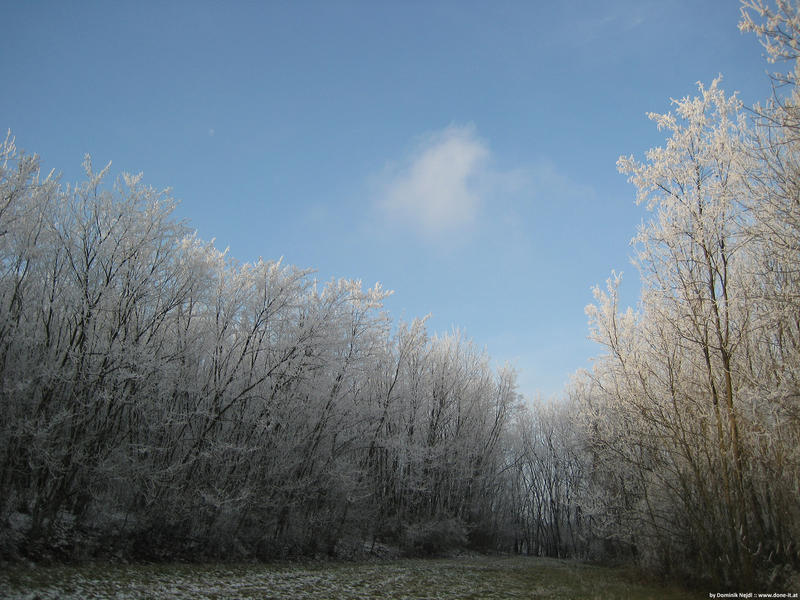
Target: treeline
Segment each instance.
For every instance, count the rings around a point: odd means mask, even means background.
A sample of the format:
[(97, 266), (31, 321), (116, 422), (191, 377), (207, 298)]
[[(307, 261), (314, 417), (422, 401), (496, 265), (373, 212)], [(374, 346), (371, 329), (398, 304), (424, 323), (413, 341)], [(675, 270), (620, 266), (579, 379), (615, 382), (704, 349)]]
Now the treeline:
[(774, 11), (754, 0), (746, 2), (741, 28), (758, 33), (772, 59), (791, 61), (770, 102), (747, 111), (715, 81), (696, 97), (674, 101), (674, 113), (650, 115), (668, 139), (641, 162), (626, 156), (618, 162), (653, 215), (633, 239), (643, 287), (638, 307), (622, 310), (618, 298), (619, 276), (613, 275), (588, 309), (591, 337), (604, 348), (590, 372), (578, 372), (561, 400), (520, 404), (511, 368), (493, 369), (487, 356), (459, 333), (431, 337), (422, 321), (394, 324), (381, 309), (387, 292), (345, 280), (318, 286), (310, 272), (273, 262), (239, 264), (172, 218), (173, 201), (126, 175), (110, 190), (86, 160), (87, 182), (63, 187), (55, 176), (40, 177), (37, 157), (18, 153), (11, 138), (0, 149), (0, 550), (2, 556), (259, 557), (357, 554), (391, 548), (417, 555), (464, 548), (635, 563), (669, 576), (738, 589), (793, 586), (800, 571), (800, 103), (800, 9), (783, 2)]
[(697, 98), (676, 102), (677, 117), (654, 114), (655, 121), (672, 135), (664, 148), (650, 154), (645, 164), (622, 158), (620, 164), (656, 216), (641, 228), (634, 242), (643, 283), (639, 309), (619, 312), (615, 277), (604, 291), (596, 290), (597, 304), (589, 309), (593, 338), (607, 348), (582, 388), (576, 388), (592, 450), (595, 478), (606, 526), (644, 560), (671, 572), (699, 577), (711, 574), (723, 583), (740, 584), (782, 575), (782, 569), (800, 566), (800, 379), (800, 189), (793, 163), (800, 155), (795, 130), (770, 126), (764, 119), (783, 121), (795, 109), (771, 104), (753, 130), (748, 128), (736, 99), (726, 98), (715, 82)]
[(724, 589), (796, 589), (800, 578), (800, 276), (800, 9), (784, 1), (774, 10), (755, 0), (744, 3), (742, 30), (758, 33), (772, 60), (789, 60), (791, 72), (775, 75), (776, 93), (770, 101), (747, 112), (735, 97), (726, 96), (717, 80), (696, 97), (673, 101), (674, 113), (650, 115), (667, 137), (666, 146), (649, 151), (644, 162), (623, 156), (617, 165), (637, 188), (637, 200), (654, 213), (633, 238), (634, 260), (643, 281), (639, 306), (623, 310), (618, 300), (619, 275), (612, 275), (606, 289), (595, 289), (596, 303), (587, 307), (592, 338), (605, 348), (590, 372), (577, 373), (562, 403), (535, 406), (517, 446), (514, 487), (522, 548), (529, 551), (631, 561), (668, 575)]
[(487, 356), (458, 333), (430, 338), (422, 321), (393, 326), (380, 304), (387, 294), (377, 286), (366, 290), (357, 281), (333, 281), (319, 288), (309, 272), (274, 262), (240, 264), (195, 236), (171, 216), (174, 202), (126, 174), (109, 190), (86, 159), (86, 183), (63, 187), (55, 177), (40, 177), (38, 158), (18, 153), (11, 138), (0, 149), (0, 415), (0, 546), (6, 557), (52, 553), (66, 557), (107, 553), (135, 556), (291, 556), (347, 552), (346, 544), (385, 543), (418, 553), (471, 544), (485, 547), (494, 543), (492, 501), (504, 458), (501, 441), (516, 401), (514, 372), (491, 369)]

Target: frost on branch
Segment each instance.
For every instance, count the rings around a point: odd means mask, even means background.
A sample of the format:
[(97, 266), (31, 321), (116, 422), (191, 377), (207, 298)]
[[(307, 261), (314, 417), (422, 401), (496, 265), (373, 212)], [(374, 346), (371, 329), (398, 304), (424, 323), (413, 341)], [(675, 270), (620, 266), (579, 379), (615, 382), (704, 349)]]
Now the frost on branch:
[(378, 284), (366, 289), (359, 280), (334, 280), (318, 288), (309, 271), (275, 261), (240, 263), (174, 219), (175, 200), (143, 184), (141, 175), (123, 175), (109, 187), (110, 164), (96, 173), (88, 156), (84, 183), (61, 187), (56, 177), (39, 178), (38, 158), (17, 153), (10, 134), (0, 148), (0, 449), (0, 551), (3, 557), (79, 557), (121, 555), (153, 558), (218, 556), (235, 557), (340, 554), (347, 548), (406, 543), (413, 552), (422, 538), (436, 541), (434, 551), (449, 545), (493, 546), (492, 494), (503, 468), (502, 441), (516, 396), (513, 371), (492, 369), (488, 358), (460, 334), (429, 337), (422, 321), (394, 326), (382, 306), (389, 293)]

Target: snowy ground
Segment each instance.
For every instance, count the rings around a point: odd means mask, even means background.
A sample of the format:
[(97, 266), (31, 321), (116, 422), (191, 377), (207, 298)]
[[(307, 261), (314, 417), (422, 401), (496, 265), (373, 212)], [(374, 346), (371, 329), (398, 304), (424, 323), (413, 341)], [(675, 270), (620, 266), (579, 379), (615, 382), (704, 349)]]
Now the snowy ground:
[(459, 559), (433, 560), (406, 560), (376, 563), (347, 563), (300, 565), (285, 564), (275, 565), (87, 565), (79, 567), (15, 567), (0, 571), (0, 598), (32, 600), (103, 599), (107, 598), (128, 599), (316, 599), (473, 599), (477, 600), (547, 598), (689, 598), (693, 596), (659, 587), (648, 587), (626, 580), (623, 574), (569, 562), (539, 559), (470, 557)]

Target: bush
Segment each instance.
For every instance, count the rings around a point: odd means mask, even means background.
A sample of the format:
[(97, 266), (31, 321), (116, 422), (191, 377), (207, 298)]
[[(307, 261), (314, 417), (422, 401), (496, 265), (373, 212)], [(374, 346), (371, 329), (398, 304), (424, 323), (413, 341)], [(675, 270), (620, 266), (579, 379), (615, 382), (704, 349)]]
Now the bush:
[(405, 529), (402, 542), (404, 551), (410, 554), (427, 556), (440, 554), (467, 546), (467, 526), (460, 519), (454, 518), (445, 520), (433, 520), (411, 525)]

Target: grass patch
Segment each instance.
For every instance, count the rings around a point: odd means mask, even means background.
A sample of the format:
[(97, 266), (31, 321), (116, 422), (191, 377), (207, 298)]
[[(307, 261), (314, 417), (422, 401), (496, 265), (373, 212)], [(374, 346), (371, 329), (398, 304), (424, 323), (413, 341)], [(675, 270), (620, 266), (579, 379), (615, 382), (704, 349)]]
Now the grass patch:
[(424, 600), (465, 599), (483, 600), (591, 598), (637, 600), (654, 599), (681, 600), (708, 596), (637, 581), (628, 571), (590, 566), (575, 562), (521, 557), (471, 557), (455, 559), (428, 559), (362, 563), (203, 565), (168, 564), (162, 565), (119, 565), (91, 564), (76, 566), (33, 567), (13, 566), (0, 572), (0, 597), (14, 599), (147, 599), (162, 598), (219, 600), (226, 599), (269, 599), (328, 600), (407, 599)]

